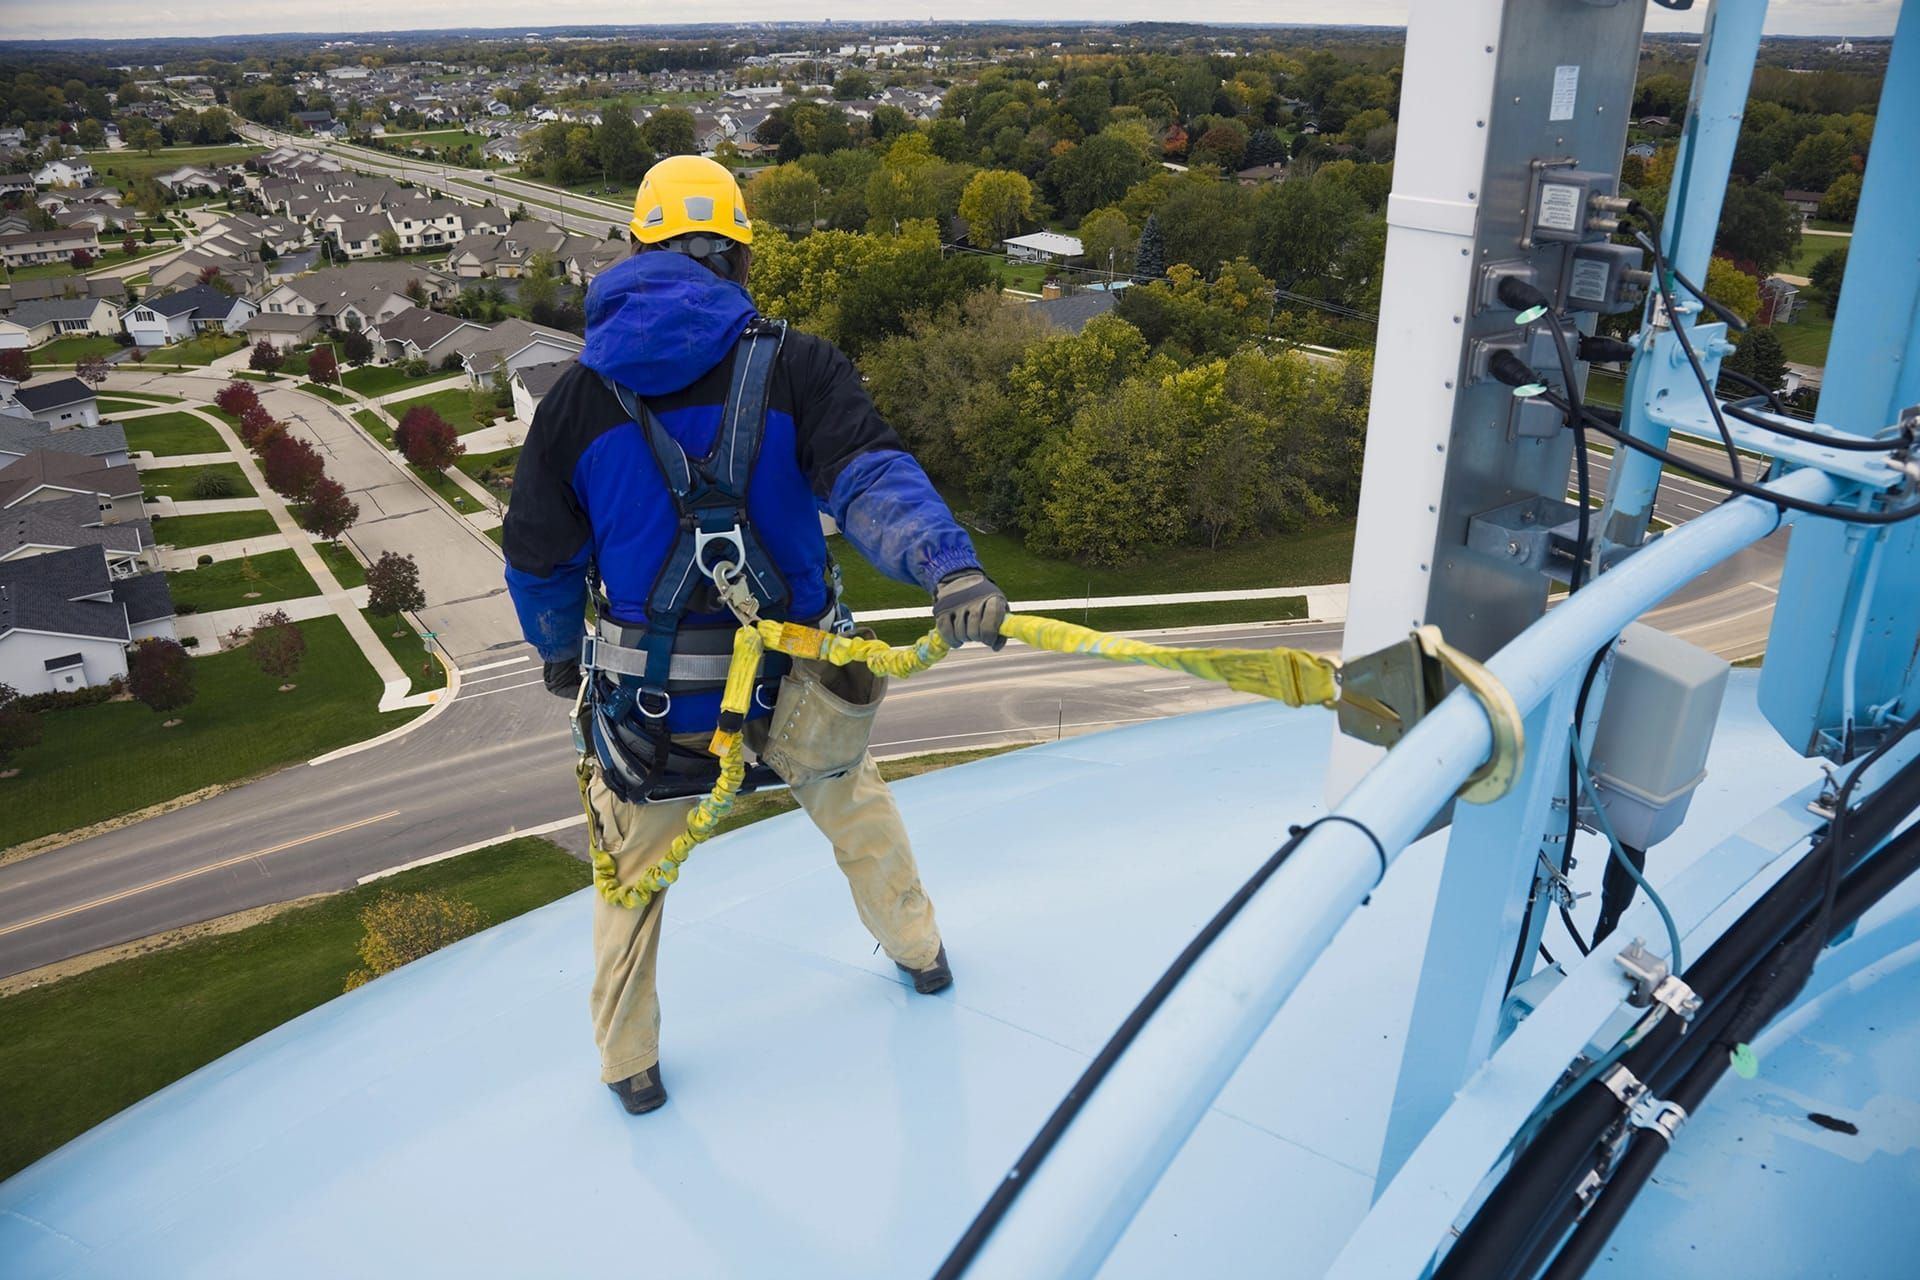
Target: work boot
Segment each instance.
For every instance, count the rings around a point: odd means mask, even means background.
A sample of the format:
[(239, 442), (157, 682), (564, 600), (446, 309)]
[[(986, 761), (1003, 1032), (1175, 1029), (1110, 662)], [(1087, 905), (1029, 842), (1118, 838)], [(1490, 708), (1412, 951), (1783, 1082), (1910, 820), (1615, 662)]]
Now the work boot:
[(954, 981), (943, 944), (931, 963), (923, 969), (911, 969), (896, 962), (896, 967), (910, 978), (916, 991), (921, 994), (932, 994), (950, 987)]
[(668, 1099), (662, 1083), (658, 1064), (632, 1076), (606, 1086), (616, 1095), (627, 1112), (634, 1115), (644, 1114), (660, 1108)]

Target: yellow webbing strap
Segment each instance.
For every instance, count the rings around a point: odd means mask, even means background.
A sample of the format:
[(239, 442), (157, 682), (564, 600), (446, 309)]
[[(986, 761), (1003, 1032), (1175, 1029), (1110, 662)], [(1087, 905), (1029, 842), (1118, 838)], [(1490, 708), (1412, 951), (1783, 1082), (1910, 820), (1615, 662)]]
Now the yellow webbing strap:
[[(1337, 660), (1296, 649), (1192, 649), (1161, 646), (1034, 615), (1010, 614), (1001, 625), (1001, 634), (1035, 648), (1145, 664), (1221, 683), (1233, 689), (1297, 706), (1334, 706), (1339, 697)], [(838, 635), (798, 624), (761, 620), (738, 629), (722, 703), (723, 711), (745, 716), (765, 649), (840, 666), (862, 663), (881, 676), (904, 678), (925, 671), (947, 656), (951, 649), (935, 630), (909, 646), (893, 647), (879, 641)], [(643, 906), (677, 878), (679, 867), (696, 845), (709, 838), (729, 810), (745, 775), (740, 733), (717, 729), (709, 748), (721, 761), (721, 774), (712, 791), (693, 808), (687, 831), (677, 837), (662, 861), (629, 886), (620, 886), (612, 856), (600, 848), (587, 788), (593, 768), (590, 758), (582, 761), (579, 773), (596, 886), (607, 902), (630, 907)], [(1518, 716), (1507, 693), (1482, 667), (1447, 647), (1436, 632), (1421, 638), (1428, 652), (1445, 662), (1484, 704), (1495, 727), (1496, 750), (1462, 793), (1467, 799), (1489, 799), (1511, 787), (1520, 751)]]

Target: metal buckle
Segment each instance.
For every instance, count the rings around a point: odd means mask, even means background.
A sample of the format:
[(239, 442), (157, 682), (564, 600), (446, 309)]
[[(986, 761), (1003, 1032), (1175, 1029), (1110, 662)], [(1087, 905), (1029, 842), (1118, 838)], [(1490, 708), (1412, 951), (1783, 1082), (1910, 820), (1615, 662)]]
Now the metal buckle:
[[(697, 568), (704, 574), (719, 584), (721, 570), (730, 563), (736, 574), (745, 567), (746, 555), (743, 530), (737, 522), (731, 529), (715, 533), (707, 532), (698, 528), (694, 528), (694, 561)], [(733, 551), (732, 559), (713, 564), (708, 563), (706, 548), (716, 542), (730, 545)]]
[(1688, 1111), (1680, 1104), (1656, 1097), (1630, 1070), (1621, 1065), (1615, 1067), (1604, 1079), (1605, 1086), (1627, 1107), (1627, 1123), (1634, 1127), (1659, 1131), (1670, 1146), (1688, 1118)]
[[(670, 693), (665, 691), (656, 692), (643, 690), (635, 700), (635, 708), (644, 718), (656, 720), (664, 718), (670, 711), (673, 699)], [(660, 707), (657, 712), (649, 708), (649, 700), (657, 697), (660, 701)]]
[(764, 701), (762, 696), (764, 691), (770, 687), (778, 689), (778, 681), (771, 684), (763, 683), (755, 686), (752, 697), (754, 704), (765, 710), (770, 712), (774, 710), (774, 703)]

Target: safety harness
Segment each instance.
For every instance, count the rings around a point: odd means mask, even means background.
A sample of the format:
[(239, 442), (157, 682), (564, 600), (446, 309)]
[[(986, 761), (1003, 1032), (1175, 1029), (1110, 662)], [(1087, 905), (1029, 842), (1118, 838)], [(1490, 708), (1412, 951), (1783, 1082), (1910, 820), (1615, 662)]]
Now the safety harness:
[[(648, 593), (645, 626), (624, 625), (608, 616), (608, 602), (596, 576), (597, 622), (582, 642), (582, 697), (575, 707), (575, 739), (585, 767), (590, 750), (614, 793), (629, 804), (700, 794), (711, 789), (721, 766), (704, 751), (675, 745), (667, 726), (674, 694), (718, 690), (727, 683), (738, 618), (690, 625), (687, 614), (717, 612), (742, 590), (763, 613), (780, 618), (792, 599), (789, 585), (753, 529), (747, 509), (752, 477), (762, 443), (771, 379), (787, 330), (782, 322), (755, 319), (736, 343), (728, 396), (714, 441), (706, 456), (691, 458), (632, 389), (604, 380), (646, 439), (676, 509), (679, 531)], [(760, 667), (752, 697), (767, 710), (791, 661), (778, 654)], [(742, 792), (778, 780), (771, 770), (758, 765), (747, 771)], [(719, 728), (738, 733), (745, 712), (722, 710)]]

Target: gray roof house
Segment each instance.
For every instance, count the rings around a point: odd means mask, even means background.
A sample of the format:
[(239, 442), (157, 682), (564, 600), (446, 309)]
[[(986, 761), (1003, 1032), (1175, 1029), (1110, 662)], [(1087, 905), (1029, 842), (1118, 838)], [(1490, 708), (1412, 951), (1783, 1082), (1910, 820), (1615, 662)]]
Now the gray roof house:
[(77, 494), (52, 501), (27, 504), (0, 514), (0, 562), (30, 558), (86, 546), (98, 546), (105, 552), (110, 575), (117, 579), (157, 566), (151, 523), (145, 519), (116, 524), (102, 524), (97, 499), (91, 495)]
[(56, 430), (36, 419), (20, 419), (4, 415), (0, 420), (0, 468), (37, 450), (66, 453), (93, 459), (105, 465), (124, 465), (128, 460), (128, 446), (123, 427), (114, 423), (103, 423), (93, 426)]
[(0, 563), (0, 680), (24, 694), (75, 690), (126, 675), (126, 650), (135, 637), (127, 605), (114, 598), (114, 582), (101, 547), (86, 546)]

